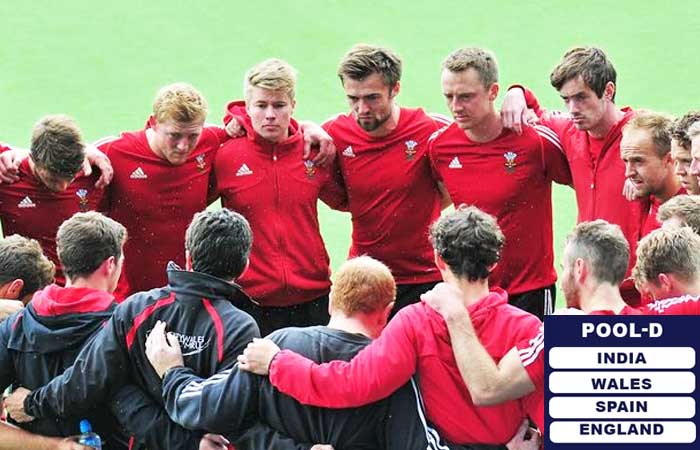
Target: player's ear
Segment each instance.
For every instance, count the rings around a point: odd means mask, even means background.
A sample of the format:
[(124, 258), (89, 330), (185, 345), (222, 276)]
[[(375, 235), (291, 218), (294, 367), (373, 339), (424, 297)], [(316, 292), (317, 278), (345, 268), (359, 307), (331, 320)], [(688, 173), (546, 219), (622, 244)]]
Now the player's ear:
[(497, 82), (494, 82), (488, 89), (488, 96), (490, 101), (495, 101), (498, 95), (499, 90), (499, 86)]
[(397, 81), (395, 85), (393, 87), (390, 92), (390, 97), (392, 98), (398, 95), (400, 91), (400, 81)]
[(22, 290), (24, 286), (24, 281), (21, 279), (15, 279), (0, 286), (0, 298), (10, 300), (15, 300), (19, 299)]
[(614, 83), (610, 80), (606, 85), (603, 94), (603, 98), (607, 100), (613, 101), (614, 96), (616, 91), (616, 87)]

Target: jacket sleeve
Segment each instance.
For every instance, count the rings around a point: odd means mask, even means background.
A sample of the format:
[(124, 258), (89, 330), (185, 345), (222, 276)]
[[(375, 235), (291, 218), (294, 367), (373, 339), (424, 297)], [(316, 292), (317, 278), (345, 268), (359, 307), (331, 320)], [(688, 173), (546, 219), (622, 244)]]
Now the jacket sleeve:
[(334, 161), (329, 169), (329, 178), (320, 189), (319, 197), (326, 205), (335, 210), (344, 211), (348, 211), (348, 195), (340, 170), (336, 161)]
[(296, 443), (293, 439), (263, 423), (258, 422), (250, 428), (241, 436), (233, 441), (236, 448), (251, 450), (310, 450), (313, 444), (303, 443)]
[(563, 185), (572, 185), (573, 182), (569, 164), (558, 135), (549, 127), (542, 125), (535, 125), (534, 128), (540, 138), (542, 153), (542, 163), (545, 175), (547, 179)]
[(134, 436), (137, 442), (141, 443), (150, 450), (185, 450), (198, 448), (203, 432), (188, 430), (171, 421), (165, 410), (136, 385), (130, 384), (121, 388), (113, 398), (110, 406), (113, 414), (130, 435)]
[(163, 398), (168, 415), (177, 423), (188, 429), (201, 429), (209, 432), (228, 435), (237, 434), (243, 429), (252, 424), (252, 419), (257, 416), (257, 394), (259, 390), (259, 377), (233, 368), (218, 373), (207, 379), (199, 378), (191, 369), (183, 367), (169, 370), (163, 380)]
[(271, 383), (282, 392), (293, 397), (303, 404), (332, 408), (346, 408), (362, 406), (385, 398), (409, 380), (416, 370), (418, 358), (416, 347), (416, 340), (413, 327), (416, 322), (403, 310), (392, 319), (379, 338), (359, 352), (350, 362), (334, 361), (320, 365), (302, 356), (288, 350), (283, 350), (273, 359), (269, 374)]
[(4, 321), (0, 323), (0, 393), (4, 391), (7, 387), (13, 383), (15, 379), (14, 363), (8, 345), (8, 340), (12, 325), (17, 319), (17, 314), (21, 314), (22, 312), (10, 316)]
[(41, 388), (35, 390), (25, 398), (24, 406), (25, 412), (36, 418), (55, 416), (61, 417), (79, 414), (112, 397), (112, 392), (124, 384), (130, 363), (123, 339), (119, 338), (117, 319), (113, 316), (91, 342), (82, 349), (73, 365), (62, 374)]

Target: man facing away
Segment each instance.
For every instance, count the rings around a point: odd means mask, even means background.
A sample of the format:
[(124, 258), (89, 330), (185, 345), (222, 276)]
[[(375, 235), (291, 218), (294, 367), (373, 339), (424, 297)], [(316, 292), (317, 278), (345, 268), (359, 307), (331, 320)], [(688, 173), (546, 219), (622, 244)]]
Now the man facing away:
[(260, 335), (253, 319), (239, 308), (246, 308), (250, 300), (233, 281), (246, 269), (252, 238), (250, 228), (244, 217), (227, 209), (197, 213), (186, 231), (185, 248), (186, 270), (171, 264), (167, 271), (168, 285), (134, 295), (115, 309), (112, 318), (101, 332), (81, 351), (72, 367), (45, 386), (30, 393), (25, 389), (14, 393), (8, 400), (8, 409), (11, 414), (26, 412), (28, 419), (79, 414), (89, 406), (110, 403), (114, 412), (134, 439), (132, 448), (187, 450), (208, 445), (209, 437), (202, 431), (186, 430), (171, 421), (163, 408), (160, 378), (148, 362), (143, 347), (147, 336), (159, 320), (166, 321), (185, 351), (184, 363), (198, 374), (209, 376), (234, 366), (246, 343)]
[[(72, 365), (80, 350), (100, 331), (111, 316), (115, 305), (112, 293), (116, 287), (121, 271), (126, 230), (122, 225), (96, 212), (87, 212), (74, 215), (60, 226), (56, 238), (57, 250), (66, 278), (66, 287), (52, 284), (36, 292), (27, 307), (0, 325), (0, 392), (10, 385), (32, 389), (40, 388)], [(106, 448), (125, 448), (125, 442), (120, 442), (113, 428), (112, 418), (107, 410), (94, 408), (82, 416), (71, 415), (61, 419), (51, 416), (21, 425), (29, 431), (50, 436), (68, 436), (78, 434), (80, 418), (89, 417), (96, 429), (106, 440)]]
[(0, 322), (12, 314), (20, 310), (28, 303), (35, 292), (54, 281), (55, 266), (44, 254), (38, 241), (17, 235), (10, 235), (0, 240)]

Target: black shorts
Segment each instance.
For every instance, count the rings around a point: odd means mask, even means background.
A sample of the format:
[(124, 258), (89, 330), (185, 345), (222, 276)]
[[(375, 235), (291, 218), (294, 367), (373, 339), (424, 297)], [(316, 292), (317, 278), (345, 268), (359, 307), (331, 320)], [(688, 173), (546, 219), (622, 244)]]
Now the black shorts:
[(435, 285), (442, 281), (435, 281), (433, 282), (414, 284), (398, 284), (396, 296), (395, 305), (391, 313), (390, 318), (394, 316), (400, 309), (406, 306), (420, 301), (420, 295), (432, 289)]
[(543, 321), (545, 315), (549, 315), (553, 314), (555, 306), (556, 289), (555, 284), (547, 287), (509, 296), (509, 303), (514, 306), (518, 307), (537, 316)]
[(287, 327), (304, 327), (318, 325), (327, 325), (330, 318), (328, 311), (329, 296), (326, 295), (308, 302), (284, 307), (261, 307), (254, 318), (258, 324), (262, 337), (266, 336), (275, 330)]

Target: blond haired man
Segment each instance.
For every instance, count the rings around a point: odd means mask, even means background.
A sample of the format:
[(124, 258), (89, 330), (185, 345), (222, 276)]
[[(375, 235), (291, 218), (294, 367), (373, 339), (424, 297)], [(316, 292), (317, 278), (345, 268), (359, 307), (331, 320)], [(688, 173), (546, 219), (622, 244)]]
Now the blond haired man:
[(654, 231), (639, 241), (637, 259), (632, 275), (639, 290), (657, 300), (685, 295), (700, 296), (700, 238), (690, 227), (661, 228)]
[(317, 202), (319, 198), (334, 208), (342, 207), (346, 201), (344, 189), (336, 182), (330, 167), (318, 167), (312, 160), (304, 160), (304, 135), (298, 124), (292, 117), (295, 105), (296, 71), (287, 62), (277, 59), (268, 59), (252, 67), (245, 75), (244, 84), (245, 107), (247, 114), (241, 124), (246, 130), (245, 136), (229, 141), (219, 151), (215, 159), (216, 189), (221, 198), (223, 206), (239, 212), (249, 220), (255, 237), (250, 259), (250, 267), (239, 280), (240, 285), (263, 307), (257, 319), (263, 335), (282, 327), (320, 325), (328, 321), (328, 294), (330, 287), (329, 258), (319, 229)]
[(700, 196), (696, 195), (678, 195), (666, 202), (660, 207), (657, 215), (657, 219), (662, 225), (665, 228), (680, 226), (689, 226), (695, 233), (700, 235)]
[(673, 125), (673, 119), (665, 114), (649, 111), (636, 113), (623, 129), (620, 147), (620, 155), (625, 166), (625, 176), (634, 186), (638, 194), (643, 197), (649, 197), (649, 206), (640, 231), (640, 236), (644, 236), (660, 226), (656, 217), (660, 206), (674, 196), (686, 193), (674, 170), (674, 164), (671, 154), (671, 133)]
[(107, 190), (104, 208), (108, 215), (127, 227), (130, 238), (125, 245), (126, 265), (116, 296), (122, 298), (131, 293), (162, 286), (167, 283), (165, 268), (170, 260), (181, 266), (185, 265), (183, 249), (186, 229), (194, 214), (205, 209), (207, 204), (210, 173), (216, 152), (222, 143), (229, 137), (221, 127), (204, 126), (208, 111), (207, 101), (197, 89), (187, 83), (175, 83), (163, 87), (158, 92), (153, 103), (153, 112), (145, 130), (122, 133), (119, 138), (109, 138), (98, 142), (98, 146), (110, 159), (115, 170), (114, 178)]

